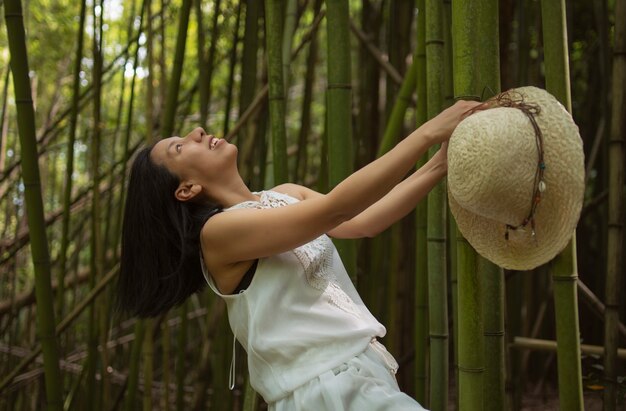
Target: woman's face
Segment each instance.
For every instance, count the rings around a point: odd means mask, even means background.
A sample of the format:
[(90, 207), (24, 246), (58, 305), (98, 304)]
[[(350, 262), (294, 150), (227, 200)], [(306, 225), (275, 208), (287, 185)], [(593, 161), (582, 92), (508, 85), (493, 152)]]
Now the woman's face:
[(225, 172), (236, 166), (237, 147), (223, 139), (219, 139), (207, 134), (202, 128), (198, 127), (183, 138), (176, 136), (164, 139), (155, 144), (151, 151), (151, 158), (156, 164), (164, 166), (181, 180), (181, 184), (186, 183), (199, 184), (204, 186), (214, 182)]

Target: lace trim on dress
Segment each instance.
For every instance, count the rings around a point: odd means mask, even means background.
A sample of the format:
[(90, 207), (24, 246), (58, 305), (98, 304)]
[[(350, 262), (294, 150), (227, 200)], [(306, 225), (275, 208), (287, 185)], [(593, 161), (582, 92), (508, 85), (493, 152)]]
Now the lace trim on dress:
[[(328, 236), (323, 235), (305, 244), (292, 250), (302, 265), (309, 285), (326, 295), (331, 304), (360, 318), (360, 311), (354, 302), (339, 285), (335, 274), (332, 269), (333, 248), (332, 243)], [(260, 201), (247, 201), (236, 205), (228, 209), (251, 208), (275, 208), (297, 203), (298, 200), (284, 194), (272, 191), (265, 191), (255, 194), (260, 195)]]

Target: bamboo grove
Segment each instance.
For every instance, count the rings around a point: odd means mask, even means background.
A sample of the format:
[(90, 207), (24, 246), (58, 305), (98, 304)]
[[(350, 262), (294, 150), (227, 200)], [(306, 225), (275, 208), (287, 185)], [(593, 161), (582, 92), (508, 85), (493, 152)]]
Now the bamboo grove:
[[(503, 270), (479, 256), (459, 232), (447, 206), (445, 181), (440, 183), (410, 216), (375, 238), (337, 242), (346, 267), (369, 309), (388, 329), (383, 342), (400, 362), (399, 385), (430, 410), (615, 409), (626, 406), (626, 280), (624, 276), (624, 144), (626, 129), (626, 0), (406, 0), (122, 0), (3, 0), (1, 30), (0, 205), (0, 410), (68, 409), (117, 410), (263, 410), (265, 405), (248, 384), (245, 360), (237, 361), (232, 391), (227, 384), (233, 347), (223, 302), (206, 290), (159, 318), (138, 321), (113, 312), (113, 291), (118, 268), (121, 222), (129, 162), (139, 147), (199, 126), (238, 145), (240, 171), (251, 188), (258, 191), (291, 180), (325, 193), (349, 174), (386, 152), (400, 139), (458, 99), (484, 100), (508, 88), (532, 84), (549, 90), (574, 116), (584, 141), (586, 176), (585, 202), (575, 238), (553, 262), (529, 272)], [(246, 358), (237, 345), (237, 358)]]

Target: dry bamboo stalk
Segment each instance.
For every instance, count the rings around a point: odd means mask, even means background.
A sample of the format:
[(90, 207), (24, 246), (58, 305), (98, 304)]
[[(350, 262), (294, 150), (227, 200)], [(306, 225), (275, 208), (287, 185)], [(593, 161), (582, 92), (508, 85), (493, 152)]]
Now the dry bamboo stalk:
[[(546, 340), (533, 338), (521, 337), (517, 336), (513, 338), (513, 342), (509, 343), (509, 347), (520, 349), (525, 349), (537, 351), (557, 352), (557, 342), (553, 340)], [(581, 344), (581, 352), (585, 354), (596, 355), (604, 357), (604, 347), (595, 345)], [(626, 348), (617, 348), (617, 357), (621, 359), (626, 359)]]

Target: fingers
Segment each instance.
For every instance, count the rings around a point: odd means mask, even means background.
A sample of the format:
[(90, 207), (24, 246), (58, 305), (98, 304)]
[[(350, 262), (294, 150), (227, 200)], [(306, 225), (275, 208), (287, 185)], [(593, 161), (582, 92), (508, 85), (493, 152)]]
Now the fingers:
[(460, 120), (463, 120), (476, 112), (482, 110), (489, 108), (489, 105), (485, 102), (472, 101), (468, 101), (460, 100), (463, 104), (461, 106), (464, 111), (461, 114)]

